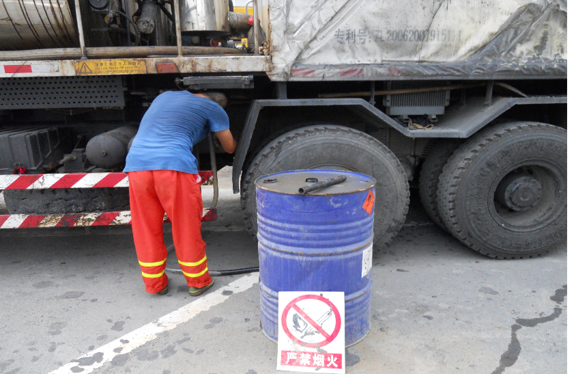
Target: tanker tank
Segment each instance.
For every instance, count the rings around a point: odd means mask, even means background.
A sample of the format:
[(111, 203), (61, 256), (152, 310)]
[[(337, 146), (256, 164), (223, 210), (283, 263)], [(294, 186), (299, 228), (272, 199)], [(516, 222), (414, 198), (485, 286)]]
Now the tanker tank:
[(3, 0), (0, 9), (0, 50), (16, 50), (46, 48), (61, 48), (78, 46), (78, 37), (71, 5), (75, 2), (64, 0), (43, 1), (27, 0)]
[[(14, 51), (31, 50), (36, 53), (21, 56), (13, 55), (15, 60), (21, 59), (32, 60), (61, 58), (65, 59), (76, 58), (71, 49), (81, 47), (80, 35), (81, 31), (85, 47), (149, 47), (176, 46), (175, 22), (179, 19), (184, 46), (226, 47), (231, 37), (240, 38), (245, 36), (253, 24), (248, 15), (233, 13), (232, 1), (226, 0), (175, 0), (179, 6), (179, 16), (175, 16), (176, 8), (175, 3), (152, 0), (137, 1), (133, 0), (53, 0), (49, 1), (29, 0), (3, 0), (0, 9), (0, 51)], [(116, 57), (120, 51), (109, 51), (108, 55), (102, 51), (88, 51), (91, 58)], [(149, 51), (151, 55), (172, 54), (158, 49)], [(48, 54), (42, 49), (53, 49), (54, 53)], [(210, 54), (209, 51), (196, 51), (200, 54)], [(220, 51), (225, 53), (233, 51)]]

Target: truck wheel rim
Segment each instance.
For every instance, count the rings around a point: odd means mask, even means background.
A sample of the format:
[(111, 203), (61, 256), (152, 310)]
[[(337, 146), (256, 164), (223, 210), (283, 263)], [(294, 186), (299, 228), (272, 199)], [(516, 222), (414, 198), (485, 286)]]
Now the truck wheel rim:
[(502, 173), (495, 180), (489, 194), (489, 210), (496, 223), (506, 229), (518, 232), (539, 230), (553, 223), (566, 209), (566, 173), (556, 164), (544, 161), (526, 161), (515, 165)]

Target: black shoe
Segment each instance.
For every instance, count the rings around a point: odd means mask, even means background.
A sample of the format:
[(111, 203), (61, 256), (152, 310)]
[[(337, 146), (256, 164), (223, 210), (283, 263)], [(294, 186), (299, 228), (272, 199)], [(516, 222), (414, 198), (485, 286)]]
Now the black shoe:
[(211, 283), (201, 288), (191, 287), (189, 287), (189, 294), (192, 296), (199, 296), (213, 286), (214, 282), (213, 278), (211, 282)]
[(156, 295), (161, 295), (159, 296), (166, 295), (168, 292), (168, 284), (164, 289), (156, 293)]

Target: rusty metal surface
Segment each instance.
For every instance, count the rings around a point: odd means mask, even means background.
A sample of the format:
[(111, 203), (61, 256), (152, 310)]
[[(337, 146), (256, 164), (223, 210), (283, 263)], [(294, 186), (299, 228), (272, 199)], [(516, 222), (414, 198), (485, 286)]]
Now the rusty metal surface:
[(49, 48), (72, 47), (78, 45), (78, 37), (75, 30), (72, 14), (67, 1), (63, 0), (40, 1), (36, 0), (1, 0), (0, 11), (0, 50), (12, 50), (36, 48)]
[[(169, 59), (177, 64), (179, 72), (186, 73), (195, 73), (193, 72), (206, 73), (263, 72), (268, 72), (270, 59), (263, 56), (249, 56), (227, 56), (213, 57), (205, 56), (176, 59)], [(151, 58), (147, 60), (148, 73), (155, 72), (154, 63), (168, 60), (165, 58)]]
[[(92, 47), (86, 48), (86, 54), (88, 58), (105, 58), (109, 59), (128, 58), (135, 58), (162, 55), (173, 56), (177, 56), (178, 52), (178, 47), (174, 46), (137, 46), (135, 47)], [(18, 51), (4, 51), (0, 56), (0, 61), (20, 60), (33, 61), (41, 60), (76, 59), (81, 58), (81, 50), (78, 48), (54, 48), (52, 49), (34, 49)], [(183, 47), (183, 55), (190, 56), (197, 56), (206, 55), (219, 57), (225, 55), (245, 55), (242, 51), (233, 48), (213, 47)]]
[[(163, 57), (159, 56), (142, 59), (124, 59), (127, 63), (133, 60), (137, 63), (143, 60), (145, 61), (147, 74), (161, 74), (163, 70), (158, 71), (157, 64), (174, 64), (179, 73), (266, 73), (270, 66), (270, 58), (265, 56), (242, 55), (238, 56), (191, 56), (181, 57), (171, 56)], [(68, 76), (85, 75), (85, 70), (77, 69), (77, 65), (82, 66), (82, 61), (71, 59), (57, 61), (41, 61), (11, 60), (0, 63), (0, 77)], [(101, 71), (98, 75), (109, 75), (118, 74), (115, 69), (108, 71)], [(5, 68), (7, 66), (14, 68), (23, 67), (21, 71), (12, 71)], [(139, 74), (137, 69), (122, 74)]]

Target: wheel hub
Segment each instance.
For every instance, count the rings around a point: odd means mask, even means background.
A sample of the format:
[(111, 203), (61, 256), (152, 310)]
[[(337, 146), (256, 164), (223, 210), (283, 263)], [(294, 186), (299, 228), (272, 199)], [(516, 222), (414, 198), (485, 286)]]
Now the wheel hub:
[(541, 183), (536, 179), (530, 176), (514, 175), (506, 178), (498, 185), (496, 198), (505, 206), (515, 211), (525, 211), (537, 205), (542, 198), (543, 192)]

